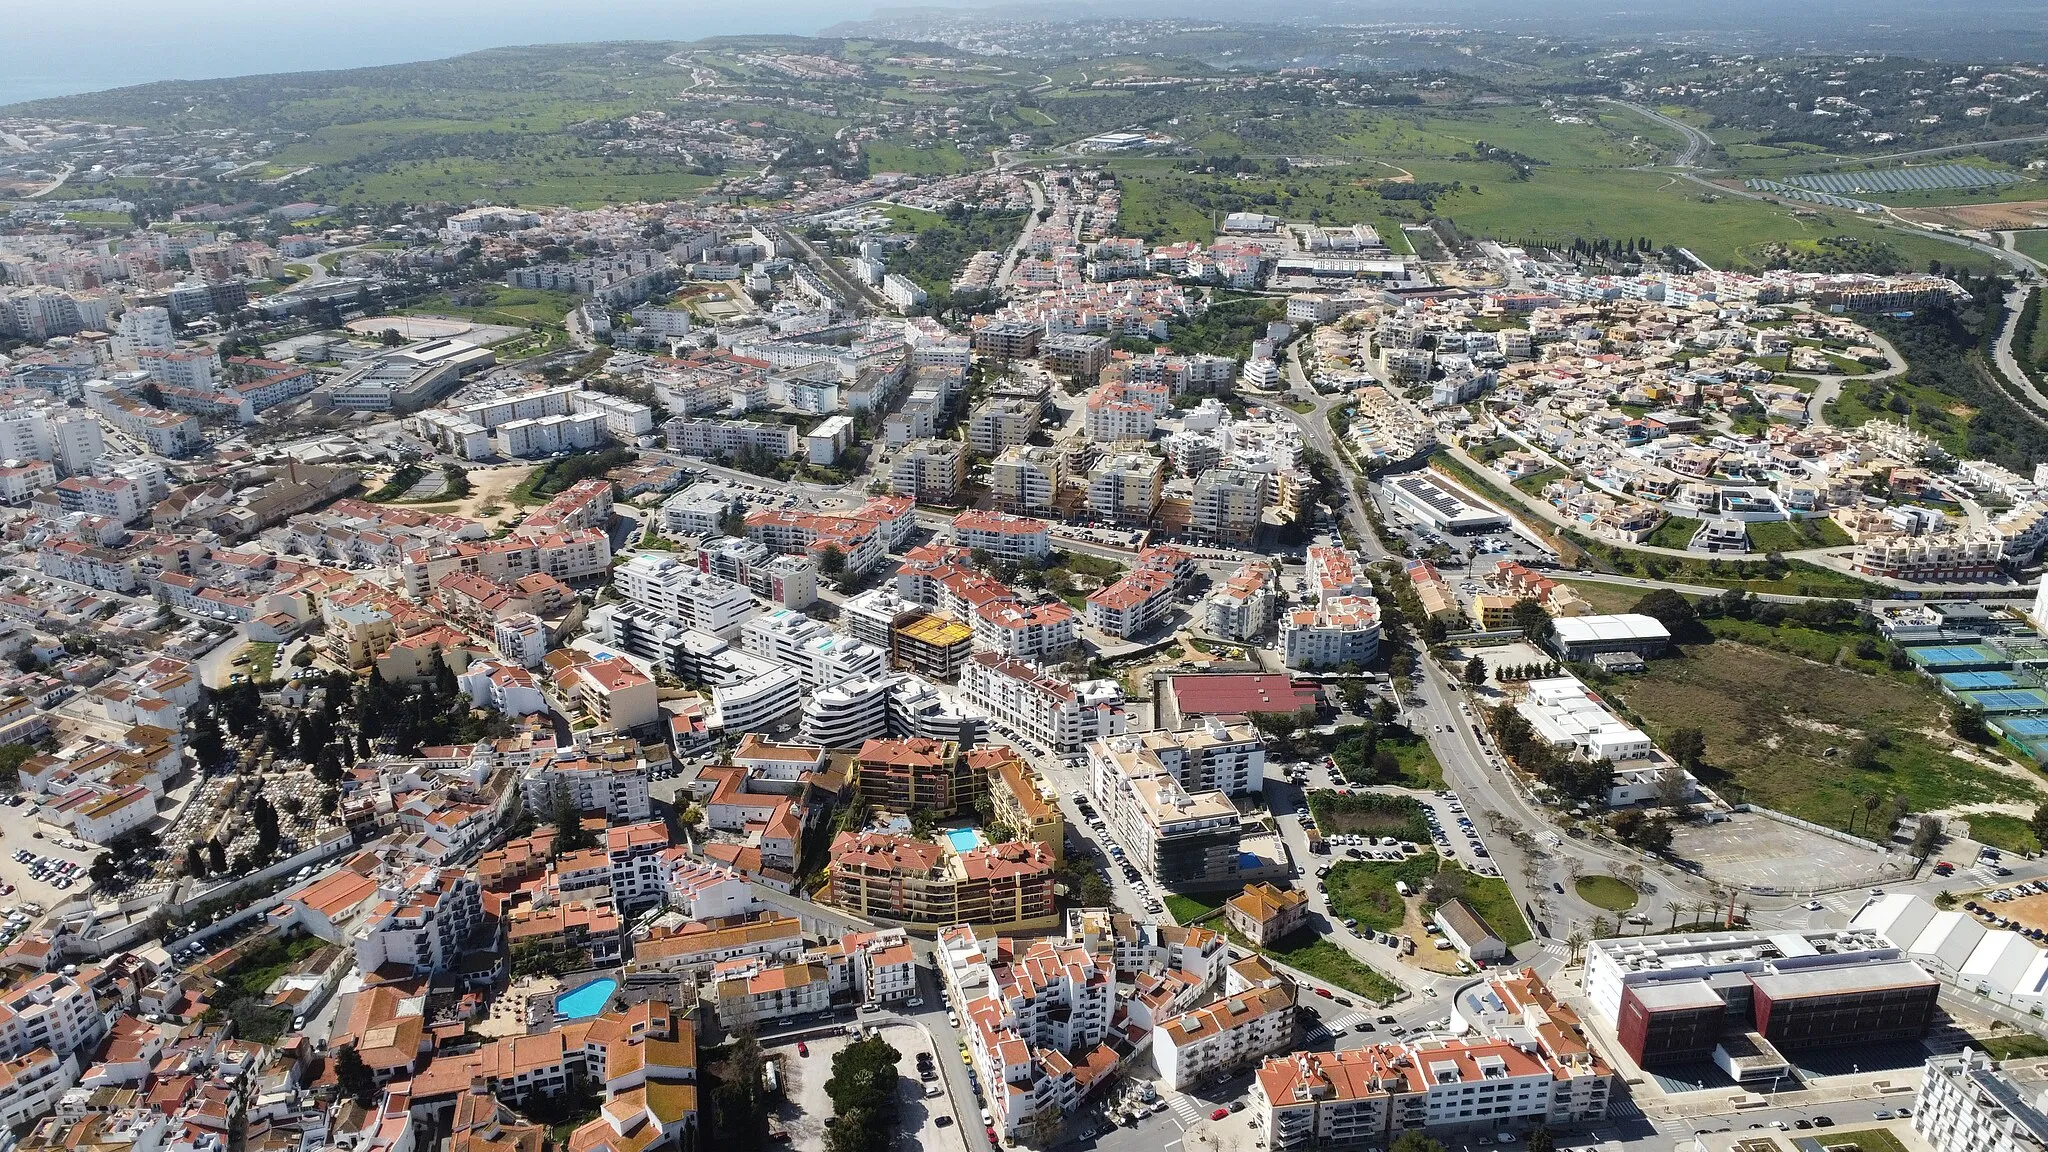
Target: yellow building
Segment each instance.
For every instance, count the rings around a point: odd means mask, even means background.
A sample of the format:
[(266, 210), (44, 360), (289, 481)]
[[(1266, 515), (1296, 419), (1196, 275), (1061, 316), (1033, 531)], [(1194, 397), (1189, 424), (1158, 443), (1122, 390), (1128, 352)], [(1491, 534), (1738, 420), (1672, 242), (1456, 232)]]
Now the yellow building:
[(947, 681), (955, 680), (961, 667), (973, 652), (973, 634), (970, 626), (943, 615), (919, 612), (894, 625), (891, 630), (891, 662), (893, 667), (910, 670), (931, 678)]
[(1056, 861), (1063, 860), (1064, 822), (1059, 808), (1041, 795), (1031, 768), (1014, 750), (1006, 746), (985, 746), (968, 751), (967, 756), (970, 767), (989, 773), (989, 797), (997, 820), (1017, 830), (1022, 837), (1044, 844)]
[(1494, 594), (1482, 594), (1475, 597), (1473, 603), (1473, 612), (1482, 630), (1491, 631), (1514, 627), (1513, 612), (1521, 598)]

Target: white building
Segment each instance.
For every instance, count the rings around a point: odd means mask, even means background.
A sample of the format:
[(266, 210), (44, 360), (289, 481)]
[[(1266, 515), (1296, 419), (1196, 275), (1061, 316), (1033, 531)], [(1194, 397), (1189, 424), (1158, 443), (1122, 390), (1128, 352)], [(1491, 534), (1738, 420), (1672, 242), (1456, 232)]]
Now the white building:
[(1336, 669), (1348, 664), (1369, 665), (1376, 657), (1380, 634), (1380, 614), (1376, 598), (1364, 595), (1338, 595), (1323, 600), (1318, 604), (1288, 610), (1281, 615), (1279, 630), (1280, 646), (1285, 666), (1292, 669)]
[(2006, 1075), (1999, 1065), (1977, 1049), (1965, 1048), (1955, 1053), (1930, 1057), (1926, 1063), (1911, 1126), (1934, 1152), (2039, 1152), (2048, 1145), (2048, 1118), (2043, 1111), (2048, 1105), (2036, 1086), (2031, 1090)]
[(470, 937), (483, 923), (479, 884), (461, 870), (422, 866), (401, 872), (390, 872), (380, 877), (377, 900), (359, 928), (355, 945), (359, 970), (367, 974), (391, 964), (424, 976), (447, 971), (461, 960)]
[(566, 790), (569, 800), (581, 813), (603, 812), (611, 823), (646, 821), (649, 817), (648, 766), (635, 741), (625, 739), (566, 750), (531, 768), (522, 779), (522, 797), (527, 811), (544, 820), (550, 816), (558, 787)]
[(1004, 513), (969, 510), (958, 514), (952, 523), (956, 540), (961, 547), (985, 551), (1000, 559), (1015, 563), (1042, 563), (1051, 554), (1050, 523), (1031, 517)]
[(614, 587), (631, 603), (645, 607), (689, 629), (728, 639), (735, 637), (743, 624), (760, 610), (753, 596), (741, 585), (688, 567), (673, 557), (642, 552), (614, 570)]
[(1556, 748), (1574, 750), (1590, 760), (1605, 759), (1618, 762), (1653, 756), (1655, 747), (1647, 735), (1616, 717), (1574, 677), (1568, 675), (1529, 681), (1525, 686), (1526, 695), (1516, 707), (1541, 738)]
[(1127, 721), (1122, 690), (1113, 680), (1069, 682), (1044, 673), (1026, 662), (990, 652), (976, 652), (961, 669), (960, 689), (967, 704), (1020, 733), (1044, 749), (1055, 752), (1074, 752), (1090, 741), (1125, 732)]
[(1165, 1087), (1180, 1091), (1214, 1074), (1232, 1072), (1246, 1068), (1273, 1052), (1292, 1046), (1295, 1038), (1295, 1005), (1286, 988), (1276, 985), (1229, 996), (1210, 1005), (1158, 1022), (1153, 1029), (1153, 1058)]

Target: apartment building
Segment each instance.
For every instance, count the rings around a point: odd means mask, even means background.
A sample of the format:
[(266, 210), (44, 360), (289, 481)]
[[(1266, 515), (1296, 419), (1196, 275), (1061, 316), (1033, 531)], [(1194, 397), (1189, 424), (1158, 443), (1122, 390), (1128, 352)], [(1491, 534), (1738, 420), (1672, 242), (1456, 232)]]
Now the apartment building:
[(1044, 1143), (1057, 1135), (1089, 1094), (1107, 1085), (1120, 1064), (1116, 1052), (1106, 1044), (1116, 1006), (1116, 972), (1108, 956), (1066, 939), (1039, 939), (1026, 946), (1001, 936), (979, 936), (971, 926), (961, 925), (940, 932), (937, 953), (949, 994), (960, 1010), (971, 1066), (1004, 1143)]
[(990, 483), (992, 500), (998, 509), (1015, 514), (1038, 514), (1054, 512), (1062, 477), (1064, 455), (1056, 449), (1043, 446), (1023, 446), (1020, 441), (1018, 445), (1003, 449), (992, 464)]
[(987, 552), (998, 559), (1017, 564), (1042, 564), (1051, 554), (1050, 522), (1030, 517), (999, 512), (968, 510), (957, 515), (953, 522), (954, 537), (959, 547)]
[(1039, 342), (1038, 351), (1041, 362), (1053, 371), (1084, 381), (1094, 380), (1109, 362), (1113, 344), (1108, 336), (1077, 333), (1057, 333), (1045, 336)]
[(752, 453), (764, 454), (777, 459), (795, 457), (801, 438), (793, 425), (742, 420), (715, 419), (679, 416), (671, 419), (661, 427), (669, 450), (683, 454), (710, 459), (725, 458)]
[(610, 822), (647, 821), (650, 811), (648, 788), (649, 765), (640, 745), (631, 739), (615, 739), (559, 751), (530, 769), (522, 780), (522, 796), (527, 810), (541, 820), (551, 819), (558, 788), (565, 790), (569, 801), (581, 812), (603, 812)]
[(95, 1046), (105, 1034), (108, 1026), (89, 984), (78, 977), (48, 972), (32, 975), (0, 994), (0, 1060), (21, 1060), (42, 1049), (69, 1057)]
[(968, 446), (958, 441), (927, 438), (911, 442), (898, 451), (890, 466), (889, 482), (891, 494), (924, 502), (942, 504), (955, 503), (966, 480)]
[(1993, 1060), (1977, 1049), (1965, 1048), (1958, 1052), (1928, 1058), (1913, 1109), (1912, 1128), (1936, 1152), (2038, 1152), (2048, 1145), (2048, 1120), (2032, 1087), (2013, 1079)]
[(1171, 410), (1171, 392), (1164, 383), (1105, 382), (1092, 390), (1084, 401), (1084, 433), (1090, 442), (1101, 443), (1129, 440), (1149, 440), (1156, 429), (1158, 419)]
[(1089, 476), (1086, 507), (1092, 516), (1120, 524), (1141, 524), (1149, 521), (1157, 509), (1164, 486), (1166, 461), (1161, 458), (1134, 452), (1119, 452), (1099, 462)]
[(956, 851), (950, 838), (939, 843), (879, 832), (841, 832), (831, 846), (831, 898), (835, 905), (861, 915), (911, 923), (942, 925), (966, 923), (992, 924), (1019, 931), (1045, 927), (1056, 922), (1054, 858), (1042, 844), (1023, 840)]
[(1001, 360), (1027, 359), (1034, 355), (1045, 331), (1043, 325), (1023, 320), (994, 320), (975, 330), (972, 335), (972, 350), (975, 354)]
[(950, 682), (955, 680), (974, 649), (974, 630), (969, 626), (945, 616), (914, 609), (900, 616), (889, 626), (888, 635), (891, 667), (912, 671), (929, 679)]
[(1087, 746), (1090, 790), (1107, 823), (1134, 863), (1165, 887), (1175, 889), (1228, 889), (1239, 887), (1239, 845), (1242, 821), (1228, 795), (1219, 790), (1193, 792), (1179, 782), (1159, 756), (1159, 746), (1148, 740), (1145, 734), (1098, 739)]
[(1293, 995), (1278, 985), (1227, 996), (1210, 1005), (1157, 1022), (1152, 1031), (1154, 1062), (1166, 1087), (1180, 1091), (1209, 1077), (1248, 1068), (1270, 1054), (1293, 1046), (1298, 1031)]
[(740, 643), (745, 651), (793, 669), (807, 693), (827, 688), (848, 680), (876, 678), (887, 672), (887, 657), (884, 650), (834, 632), (821, 623), (801, 613), (785, 608), (752, 617), (741, 629)]
[(1279, 624), (1279, 645), (1285, 667), (1292, 669), (1336, 669), (1349, 665), (1366, 666), (1376, 658), (1380, 635), (1380, 613), (1377, 599), (1364, 595), (1338, 595), (1315, 604), (1283, 611)]
[(906, 814), (924, 811), (943, 816), (965, 809), (971, 811), (988, 792), (987, 771), (975, 767), (957, 743), (920, 738), (900, 739), (871, 739), (861, 745), (853, 760), (854, 779), (864, 799), (878, 808)]
[(970, 766), (987, 777), (988, 794), (995, 817), (1023, 837), (1045, 846), (1057, 862), (1063, 859), (1064, 821), (1059, 806), (1046, 797), (1033, 770), (1017, 751), (1005, 745), (986, 745), (969, 750), (966, 755)]
[(714, 967), (708, 992), (720, 1025), (728, 1031), (767, 1023), (787, 1017), (804, 1016), (831, 1009), (831, 991), (829, 975), (822, 964), (800, 961), (773, 963), (754, 956), (722, 963)]
[(650, 729), (659, 722), (658, 693), (654, 682), (623, 655), (607, 652), (591, 655), (577, 649), (559, 649), (546, 655), (543, 664), (564, 696), (604, 729), (618, 734)]
[(1090, 626), (1113, 636), (1128, 638), (1145, 633), (1159, 623), (1171, 612), (1175, 597), (1193, 578), (1195, 573), (1193, 556), (1177, 547), (1151, 547), (1141, 551), (1130, 571), (1114, 583), (1090, 594), (1087, 600), (1087, 618)]
[(753, 596), (741, 585), (691, 568), (670, 555), (642, 552), (614, 569), (614, 587), (625, 599), (680, 624), (684, 628), (727, 639), (736, 638), (743, 624), (761, 610)]
[(1038, 427), (1043, 414), (1043, 407), (1038, 402), (1019, 398), (993, 398), (984, 401), (970, 413), (966, 426), (966, 440), (973, 450), (991, 458), (1026, 445)]
[(1190, 531), (1196, 536), (1226, 544), (1249, 545), (1256, 537), (1269, 496), (1268, 478), (1261, 473), (1235, 468), (1213, 468), (1202, 473), (1195, 479), (1190, 510)]
[(1273, 626), (1280, 601), (1277, 576), (1272, 565), (1258, 560), (1248, 563), (1221, 585), (1215, 588), (1204, 601), (1201, 618), (1204, 630), (1213, 636), (1227, 640), (1250, 641), (1262, 636)]
[(1540, 1124), (1554, 1128), (1594, 1124), (1606, 1118), (1611, 1073), (1595, 1059), (1567, 1063), (1539, 1045), (1463, 1037), (1371, 1046), (1330, 1053), (1298, 1052), (1265, 1060), (1256, 1074), (1252, 1096), (1274, 1152), (1365, 1144), (1386, 1145), (1405, 1131), (1490, 1133)]
[(1062, 656), (1076, 643), (1078, 615), (1065, 602), (1057, 600), (1031, 605), (1005, 599), (981, 604), (970, 614), (970, 625), (978, 649), (1006, 657), (1044, 661)]
[(977, 652), (962, 666), (960, 684), (964, 701), (1048, 751), (1065, 753), (1076, 751), (1089, 741), (1123, 733), (1127, 725), (1123, 691), (1113, 680), (1069, 682), (1046, 674), (1030, 664), (991, 652)]
[(359, 970), (368, 975), (388, 965), (412, 974), (435, 975), (458, 968), (472, 944), (471, 937), (485, 926), (477, 882), (460, 869), (424, 867), (389, 871), (379, 877), (376, 901), (360, 923), (355, 945)]
[(673, 931), (658, 929), (634, 945), (635, 969), (667, 972), (700, 979), (720, 963), (751, 958), (780, 961), (794, 960), (806, 947), (801, 922), (795, 917), (771, 913), (725, 926), (692, 921)]

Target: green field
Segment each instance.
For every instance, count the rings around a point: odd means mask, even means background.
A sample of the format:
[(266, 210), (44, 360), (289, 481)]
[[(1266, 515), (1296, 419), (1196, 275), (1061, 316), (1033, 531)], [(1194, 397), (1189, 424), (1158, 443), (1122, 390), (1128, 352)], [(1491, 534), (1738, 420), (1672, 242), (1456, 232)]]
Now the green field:
[(2037, 261), (2048, 263), (2048, 228), (2014, 232), (2014, 248)]
[(1427, 740), (1416, 734), (1404, 739), (1382, 737), (1376, 744), (1376, 748), (1392, 752), (1401, 767), (1399, 783), (1406, 787), (1431, 790), (1444, 788), (1443, 769)]
[[(1932, 734), (1947, 731), (1946, 711), (1930, 689), (1909, 676), (1871, 675), (1750, 645), (1723, 640), (1686, 646), (1676, 656), (1651, 661), (1645, 674), (1605, 682), (1603, 694), (1640, 722), (1660, 743), (1677, 727), (1698, 727), (1706, 737), (1704, 780), (1727, 796), (1732, 785), (1741, 797), (1829, 827), (1846, 828), (1853, 807), (1860, 823), (1864, 797), (1905, 795), (1916, 812), (1948, 811), (1975, 804), (2034, 801), (2043, 794), (2039, 786), (1946, 754), (1947, 740)], [(1851, 767), (1848, 748), (1864, 736), (1884, 739), (1874, 764), (1865, 770)]]
[(2041, 851), (2041, 846), (2032, 829), (2029, 821), (2010, 815), (1991, 813), (1965, 814), (1970, 826), (1970, 838), (1980, 843), (1990, 845), (2004, 851), (2018, 853), (2032, 853)]
[[(1333, 911), (1338, 917), (1357, 920), (1361, 928), (1384, 932), (1401, 932), (1405, 923), (1405, 905), (1393, 886), (1399, 880), (1418, 893), (1441, 866), (1456, 869), (1430, 851), (1398, 862), (1344, 860), (1335, 864), (1323, 883)], [(1462, 872), (1465, 889), (1463, 899), (1510, 947), (1533, 938), (1509, 887), (1500, 879)], [(1424, 905), (1425, 916), (1435, 905)]]
[(1356, 919), (1361, 927), (1381, 932), (1400, 932), (1405, 924), (1405, 907), (1393, 887), (1398, 880), (1407, 883), (1411, 890), (1418, 891), (1438, 869), (1439, 859), (1433, 852), (1397, 862), (1344, 860), (1334, 864), (1323, 885), (1333, 911), (1341, 918)]
[(1852, 542), (1846, 533), (1828, 517), (1801, 520), (1753, 523), (1748, 526), (1752, 549), (1758, 552), (1787, 552), (1813, 548), (1846, 546)]
[(1634, 907), (1637, 902), (1637, 894), (1628, 884), (1612, 876), (1600, 875), (1581, 876), (1575, 883), (1577, 894), (1589, 903), (1618, 913), (1625, 912)]
[(1567, 580), (1560, 581), (1577, 591), (1600, 613), (1617, 613), (1631, 611), (1647, 590), (1629, 586), (1589, 580)]
[(1193, 895), (1175, 893), (1164, 896), (1162, 902), (1178, 923), (1185, 926), (1207, 918), (1218, 910), (1228, 897), (1223, 894), (1205, 894)]
[(1355, 958), (1336, 943), (1316, 935), (1312, 928), (1304, 928), (1262, 950), (1277, 960), (1334, 986), (1353, 992), (1378, 1004), (1385, 1004), (1401, 994), (1402, 987), (1387, 976)]
[(481, 284), (460, 290), (459, 297), (465, 302), (457, 304), (448, 292), (428, 297), (405, 310), (408, 314), (454, 316), (482, 323), (523, 327), (532, 324), (559, 327), (578, 299), (572, 293), (555, 291), (513, 288), (502, 284)]
[(2048, 1055), (2048, 1039), (2024, 1032), (2006, 1035), (1972, 1039), (1972, 1043), (1994, 1059), (2001, 1060), (2034, 1058)]
[(1815, 1141), (1823, 1148), (1832, 1149), (1852, 1146), (1860, 1152), (1907, 1152), (1906, 1146), (1887, 1129), (1869, 1129), (1834, 1132), (1817, 1136)]

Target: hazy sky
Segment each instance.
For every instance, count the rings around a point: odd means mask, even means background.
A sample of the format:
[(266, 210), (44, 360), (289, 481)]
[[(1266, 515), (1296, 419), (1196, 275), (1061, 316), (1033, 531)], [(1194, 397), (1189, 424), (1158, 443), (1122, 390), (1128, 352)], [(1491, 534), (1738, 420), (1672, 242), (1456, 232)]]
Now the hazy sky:
[(746, 32), (808, 33), (844, 19), (865, 18), (876, 5), (868, 0), (778, 0), (774, 3), (736, 3), (724, 0), (354, 0), (319, 5), (265, 0), (91, 0), (79, 4), (38, 0), (0, 0), (0, 103), (164, 80), (351, 67), (434, 58), (492, 46), (619, 39), (685, 39)]

